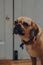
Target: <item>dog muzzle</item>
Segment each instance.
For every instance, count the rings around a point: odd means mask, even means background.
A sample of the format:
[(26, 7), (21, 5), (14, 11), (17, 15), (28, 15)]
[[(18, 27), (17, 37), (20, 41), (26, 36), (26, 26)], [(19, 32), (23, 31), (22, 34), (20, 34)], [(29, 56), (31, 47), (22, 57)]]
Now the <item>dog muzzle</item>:
[(24, 35), (25, 33), (20, 24), (19, 24), (15, 25), (15, 26), (13, 30), (13, 34), (15, 34)]

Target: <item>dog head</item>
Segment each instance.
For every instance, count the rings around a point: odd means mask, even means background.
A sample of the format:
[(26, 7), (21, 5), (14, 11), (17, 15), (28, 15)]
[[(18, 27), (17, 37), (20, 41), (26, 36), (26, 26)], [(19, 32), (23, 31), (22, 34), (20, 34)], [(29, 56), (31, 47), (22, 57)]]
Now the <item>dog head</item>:
[(32, 37), (37, 36), (37, 35), (39, 31), (37, 24), (35, 24), (35, 23), (31, 18), (25, 17), (19, 17), (19, 19), (18, 17), (14, 23), (14, 34), (19, 34), (19, 36), (20, 36), (22, 40), (27, 41), (32, 38)]

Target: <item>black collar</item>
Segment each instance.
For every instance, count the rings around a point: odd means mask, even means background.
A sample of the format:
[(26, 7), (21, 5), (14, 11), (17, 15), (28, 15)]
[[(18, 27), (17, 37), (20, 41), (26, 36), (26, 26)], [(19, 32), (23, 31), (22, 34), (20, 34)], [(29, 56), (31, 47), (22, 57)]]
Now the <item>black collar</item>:
[(27, 42), (23, 40), (22, 40), (25, 45), (29, 45), (33, 43), (33, 38), (27, 41)]
[(20, 46), (23, 50), (23, 45), (26, 44), (24, 45), (29, 45), (33, 44), (33, 41), (34, 37), (32, 38), (26, 42), (27, 41), (22, 40), (22, 44)]

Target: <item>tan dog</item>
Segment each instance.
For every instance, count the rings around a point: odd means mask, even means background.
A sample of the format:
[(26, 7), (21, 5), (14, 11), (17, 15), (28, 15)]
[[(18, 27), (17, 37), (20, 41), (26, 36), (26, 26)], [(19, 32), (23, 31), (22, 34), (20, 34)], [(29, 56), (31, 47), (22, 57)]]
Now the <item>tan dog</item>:
[(14, 32), (15, 34), (19, 34), (20, 37), (23, 43), (20, 45), (23, 49), (23, 45), (25, 44), (26, 45), (26, 49), (27, 51), (30, 55), (32, 59), (32, 65), (36, 65), (36, 59), (38, 56), (41, 60), (41, 65), (43, 65), (43, 29), (38, 25), (30, 18), (26, 17), (19, 17), (14, 23)]

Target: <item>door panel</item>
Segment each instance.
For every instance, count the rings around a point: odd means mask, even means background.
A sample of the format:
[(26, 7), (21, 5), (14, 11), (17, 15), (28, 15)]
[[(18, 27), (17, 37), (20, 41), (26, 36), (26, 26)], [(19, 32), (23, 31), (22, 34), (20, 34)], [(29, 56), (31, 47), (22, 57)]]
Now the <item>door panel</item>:
[(5, 22), (4, 19), (4, 12), (5, 14), (4, 9), (4, 4), (3, 0), (0, 0), (0, 40), (4, 41), (4, 30), (5, 32), (4, 27)]
[(5, 24), (4, 17), (5, 13), (4, 8), (4, 1), (6, 0), (2, 1), (4, 0), (0, 0), (0, 59), (6, 58), (5, 57)]

